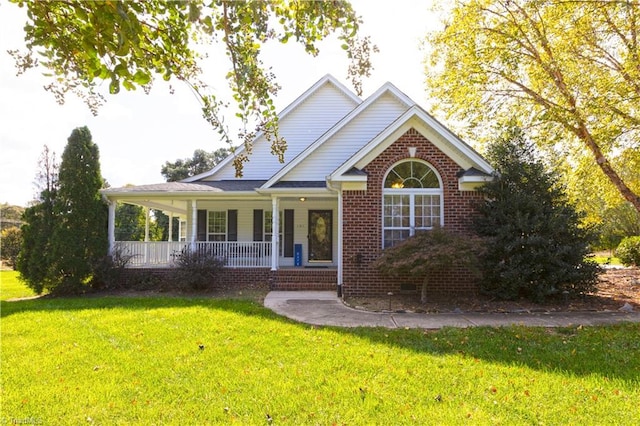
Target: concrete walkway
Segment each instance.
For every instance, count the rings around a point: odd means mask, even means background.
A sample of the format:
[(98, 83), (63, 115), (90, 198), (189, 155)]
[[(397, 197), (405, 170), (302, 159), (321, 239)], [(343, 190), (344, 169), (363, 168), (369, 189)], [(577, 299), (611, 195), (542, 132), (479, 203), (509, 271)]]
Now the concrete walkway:
[(334, 291), (272, 291), (265, 297), (264, 306), (279, 314), (305, 324), (347, 327), (376, 327), (438, 329), (444, 327), (502, 326), (517, 325), (550, 327), (611, 324), (621, 322), (640, 322), (640, 312), (560, 312), (538, 313), (444, 313), (438, 314), (426, 313), (369, 312), (351, 308), (343, 304)]

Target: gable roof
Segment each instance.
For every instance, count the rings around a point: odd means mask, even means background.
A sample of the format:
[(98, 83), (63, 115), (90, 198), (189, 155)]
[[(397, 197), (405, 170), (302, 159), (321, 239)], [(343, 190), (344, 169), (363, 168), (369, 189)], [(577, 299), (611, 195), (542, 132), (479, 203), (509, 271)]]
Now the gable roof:
[[(278, 115), (278, 119), (281, 126), (292, 113), (298, 109), (301, 105), (310, 100), (324, 88), (330, 84), (339, 94), (349, 102), (351, 106), (348, 108), (354, 108), (363, 101), (329, 73), (315, 83), (282, 111)], [(230, 155), (209, 171), (185, 179), (181, 182), (194, 182), (208, 179), (213, 177), (222, 170), (233, 166), (234, 155)], [(260, 143), (271, 143), (264, 138), (264, 134), (260, 131), (253, 140), (253, 144)], [(236, 149), (238, 154), (246, 151), (246, 147), (243, 144)], [(271, 176), (264, 176), (265, 179)], [(331, 121), (331, 126), (335, 123)]]
[(346, 161), (329, 176), (329, 181), (359, 180), (366, 179), (366, 176), (354, 174), (353, 169), (360, 170), (368, 164), (407, 131), (412, 128), (420, 133), (449, 157), (464, 170), (473, 169), (478, 173), (489, 177), (493, 171), (491, 165), (476, 151), (419, 106), (413, 105), (400, 117), (363, 147), (354, 155)]
[(335, 125), (287, 164), (269, 179), (262, 188), (264, 189), (275, 186), (280, 180), (297, 167), (330, 139), (335, 136), (349, 124), (356, 120), (372, 105), (386, 95), (390, 95), (394, 97), (406, 107), (414, 106), (416, 103), (391, 83), (387, 82), (368, 98), (354, 109)]

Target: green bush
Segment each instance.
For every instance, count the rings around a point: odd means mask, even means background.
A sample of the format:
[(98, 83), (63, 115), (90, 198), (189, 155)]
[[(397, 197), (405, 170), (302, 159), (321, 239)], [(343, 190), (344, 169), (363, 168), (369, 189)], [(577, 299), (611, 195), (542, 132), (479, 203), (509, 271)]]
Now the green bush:
[(640, 266), (640, 236), (634, 236), (623, 239), (616, 250), (616, 255), (625, 266)]
[(373, 265), (381, 274), (394, 278), (404, 277), (405, 276), (422, 280), (421, 299), (422, 304), (426, 302), (429, 279), (432, 274), (455, 267), (464, 268), (473, 275), (479, 276), (478, 256), (484, 252), (484, 244), (480, 238), (470, 235), (458, 235), (447, 229), (436, 227), (432, 230), (419, 232), (395, 246), (385, 249)]
[(494, 179), (479, 190), (486, 197), (479, 206), (475, 229), (480, 236), (488, 238), (487, 251), (482, 259), (483, 278), (481, 284), (481, 292), (502, 299), (512, 299), (524, 298), (538, 302), (565, 292), (575, 295), (594, 291), (599, 269), (597, 264), (586, 260), (593, 237), (591, 230), (580, 226), (581, 215), (568, 201), (563, 189), (558, 183), (558, 177), (537, 157), (533, 144), (524, 137), (521, 130), (513, 128), (489, 146), (487, 156), (496, 168), (497, 173)]
[(186, 290), (207, 290), (215, 288), (216, 284), (216, 279), (222, 270), (225, 261), (212, 253), (205, 251), (194, 251), (186, 249), (175, 256), (175, 262), (176, 268), (173, 275), (177, 289)]

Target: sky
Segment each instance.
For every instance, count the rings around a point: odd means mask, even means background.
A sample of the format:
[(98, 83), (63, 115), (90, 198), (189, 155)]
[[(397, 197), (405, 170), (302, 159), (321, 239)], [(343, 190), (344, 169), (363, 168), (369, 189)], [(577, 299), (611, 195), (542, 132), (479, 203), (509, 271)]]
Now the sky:
[[(171, 84), (175, 92), (171, 95), (168, 85), (159, 78), (148, 96), (141, 90), (128, 92), (123, 89), (118, 95), (108, 95), (108, 82), (100, 89), (108, 99), (95, 118), (82, 101), (69, 94), (64, 105), (59, 105), (43, 87), (49, 81), (41, 75), (42, 71), (34, 69), (17, 77), (13, 59), (5, 52), (9, 49), (24, 49), (23, 28), (26, 19), (24, 10), (14, 4), (0, 2), (0, 203), (27, 206), (36, 196), (35, 177), (38, 170), (38, 161), (46, 144), (60, 158), (72, 129), (86, 125), (99, 148), (102, 175), (112, 187), (164, 182), (160, 169), (165, 162), (191, 157), (196, 149), (211, 151), (226, 146), (201, 116), (199, 101), (186, 86), (178, 82)], [(420, 47), (426, 33), (439, 27), (440, 22), (424, 0), (394, 0), (392, 7), (370, 0), (353, 0), (352, 5), (364, 20), (360, 33), (370, 36), (381, 51), (373, 56), (374, 69), (370, 78), (364, 79), (362, 99), (365, 99), (388, 80), (419, 104), (426, 106), (427, 102), (424, 86), (424, 54)], [(339, 42), (334, 41), (320, 44), (320, 55), (314, 58), (304, 53), (303, 47), (293, 42), (283, 45), (275, 43), (264, 49), (263, 65), (272, 68), (281, 89), (274, 101), (278, 111), (282, 110), (324, 75), (331, 74), (355, 92), (346, 77), (348, 62)], [(209, 50), (211, 59), (205, 66), (204, 80), (220, 93), (229, 93), (225, 75), (230, 65), (218, 46)], [(234, 122), (229, 121), (231, 134), (235, 134)]]

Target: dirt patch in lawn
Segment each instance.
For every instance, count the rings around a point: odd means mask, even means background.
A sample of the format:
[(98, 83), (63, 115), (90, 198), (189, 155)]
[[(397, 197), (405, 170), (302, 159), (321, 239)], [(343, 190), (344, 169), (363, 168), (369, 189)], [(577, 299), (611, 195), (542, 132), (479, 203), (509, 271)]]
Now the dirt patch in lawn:
[(348, 298), (344, 301), (350, 306), (369, 311), (424, 312), (545, 312), (572, 311), (613, 311), (632, 308), (635, 312), (640, 311), (640, 268), (606, 269), (600, 276), (596, 292), (578, 297), (566, 299), (560, 297), (538, 304), (524, 300), (508, 301), (503, 301), (480, 295), (468, 298), (458, 297), (447, 299), (430, 300), (425, 304), (420, 303), (420, 294), (396, 294), (385, 297)]

